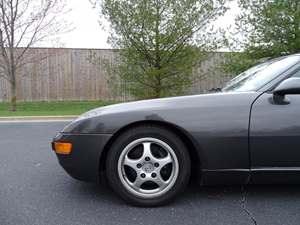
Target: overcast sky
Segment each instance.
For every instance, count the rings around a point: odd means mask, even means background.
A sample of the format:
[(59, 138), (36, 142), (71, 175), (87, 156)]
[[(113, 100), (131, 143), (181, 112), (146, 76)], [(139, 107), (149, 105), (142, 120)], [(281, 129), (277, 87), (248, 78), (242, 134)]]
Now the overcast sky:
[[(75, 29), (66, 34), (60, 36), (60, 41), (64, 47), (73, 48), (112, 48), (107, 42), (108, 32), (102, 30), (99, 24), (99, 16), (98, 12), (94, 9), (88, 0), (68, 0), (68, 6), (71, 10), (67, 17), (68, 21), (72, 23)], [(238, 10), (237, 4), (234, 2), (229, 5), (232, 9), (227, 12), (224, 17), (215, 22), (222, 27), (226, 27), (234, 23), (234, 19), (236, 14)]]
[(65, 47), (74, 48), (109, 48), (111, 47), (107, 44), (108, 32), (102, 30), (99, 24), (99, 15), (97, 11), (93, 9), (91, 4), (90, 4), (89, 0), (68, 0), (68, 6), (71, 10), (66, 19), (73, 24), (74, 28), (71, 32), (60, 36), (60, 40)]

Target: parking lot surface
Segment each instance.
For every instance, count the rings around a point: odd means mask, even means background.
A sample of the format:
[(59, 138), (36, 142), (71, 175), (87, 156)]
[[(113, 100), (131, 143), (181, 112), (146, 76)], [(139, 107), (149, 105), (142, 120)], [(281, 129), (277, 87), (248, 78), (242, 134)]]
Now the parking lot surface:
[(72, 225), (83, 224), (124, 225), (128, 224), (175, 225), (193, 224), (202, 225), (248, 225), (252, 224), (279, 225), (298, 225), (300, 221), (300, 186), (247, 186), (245, 193), (240, 186), (224, 187), (202, 187), (192, 184), (179, 199), (167, 206), (155, 208), (140, 208), (129, 206), (113, 194), (106, 184), (96, 185), (77, 181), (67, 175), (59, 165), (54, 153), (50, 149), (51, 138), (66, 125), (66, 122), (44, 122), (36, 123), (28, 122), (24, 123), (0, 123), (0, 225), (21, 225), (50, 224), (61, 225), (68, 224)]

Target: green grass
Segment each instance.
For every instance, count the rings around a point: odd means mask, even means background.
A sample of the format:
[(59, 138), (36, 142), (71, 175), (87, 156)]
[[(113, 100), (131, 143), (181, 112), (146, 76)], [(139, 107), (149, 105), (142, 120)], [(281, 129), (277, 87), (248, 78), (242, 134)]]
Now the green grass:
[(17, 102), (17, 112), (9, 112), (9, 103), (0, 103), (0, 117), (15, 116), (50, 116), (73, 115), (79, 115), (91, 109), (107, 105), (113, 104), (118, 102), (108, 101), (64, 101), (60, 102)]

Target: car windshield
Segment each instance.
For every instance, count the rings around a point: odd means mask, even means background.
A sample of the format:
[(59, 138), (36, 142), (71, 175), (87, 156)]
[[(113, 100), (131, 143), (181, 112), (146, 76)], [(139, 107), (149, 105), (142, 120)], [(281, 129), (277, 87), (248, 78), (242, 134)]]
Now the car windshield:
[(253, 67), (244, 72), (228, 82), (226, 86), (221, 90), (224, 92), (233, 92), (231, 91), (237, 92), (256, 91), (258, 90), (279, 76), (300, 61), (300, 56), (295, 55), (293, 56), (284, 57), (272, 60), (266, 62)]

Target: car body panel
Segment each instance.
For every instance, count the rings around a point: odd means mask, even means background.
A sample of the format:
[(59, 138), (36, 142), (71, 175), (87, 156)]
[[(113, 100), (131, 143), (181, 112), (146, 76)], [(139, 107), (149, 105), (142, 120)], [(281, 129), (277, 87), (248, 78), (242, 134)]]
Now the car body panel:
[[(201, 163), (198, 167), (202, 170), (202, 184), (213, 182), (218, 183), (245, 183), (249, 176), (250, 164), (249, 160), (248, 141), (249, 116), (251, 105), (260, 94), (256, 92), (250, 92), (248, 93), (224, 93), (190, 96), (141, 101), (130, 103), (116, 105), (97, 109), (92, 113), (100, 115), (91, 118), (75, 121), (64, 129), (62, 133), (75, 134), (106, 134), (113, 135), (121, 129), (133, 123), (144, 121), (158, 121), (175, 125), (190, 135), (195, 144), (197, 153)], [(218, 173), (223, 174), (221, 179), (215, 179)]]
[(73, 134), (61, 133), (54, 137), (52, 142), (65, 142), (72, 143), (72, 150), (71, 154), (67, 155), (57, 154), (58, 160), (60, 164), (70, 176), (79, 180), (94, 182), (99, 182), (99, 167), (100, 157), (104, 149), (104, 147), (108, 142), (112, 135), (104, 134), (91, 135), (81, 134)]
[(287, 95), (282, 101), (275, 101), (272, 93), (264, 93), (253, 105), (251, 116), (250, 137), (251, 166), (252, 176), (252, 181), (255, 183), (278, 183), (300, 183), (300, 95)]

